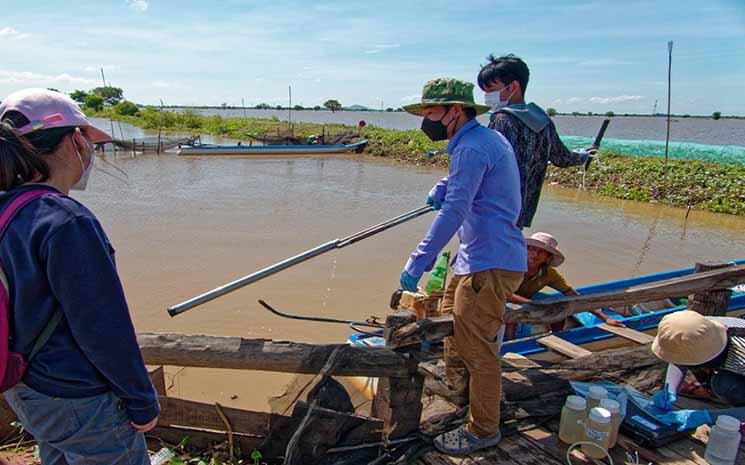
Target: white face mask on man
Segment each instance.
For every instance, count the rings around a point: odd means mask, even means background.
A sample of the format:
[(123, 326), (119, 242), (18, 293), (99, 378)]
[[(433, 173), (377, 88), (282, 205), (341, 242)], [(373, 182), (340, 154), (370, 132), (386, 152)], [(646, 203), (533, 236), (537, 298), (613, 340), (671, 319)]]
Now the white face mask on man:
[(90, 154), (90, 160), (87, 166), (84, 165), (81, 154), (76, 145), (76, 153), (80, 162), (82, 170), (82, 174), (79, 180), (72, 186), (71, 185), (71, 190), (78, 190), (82, 191), (86, 189), (87, 185), (93, 166), (95, 156), (95, 152), (93, 146), (83, 136), (83, 140), (84, 140), (89, 150)]
[(509, 100), (515, 92), (513, 91), (505, 100), (501, 100), (500, 94), (507, 89), (507, 85), (500, 90), (485, 93), (485, 104), (491, 107), (490, 112), (494, 113), (505, 107), (509, 105)]

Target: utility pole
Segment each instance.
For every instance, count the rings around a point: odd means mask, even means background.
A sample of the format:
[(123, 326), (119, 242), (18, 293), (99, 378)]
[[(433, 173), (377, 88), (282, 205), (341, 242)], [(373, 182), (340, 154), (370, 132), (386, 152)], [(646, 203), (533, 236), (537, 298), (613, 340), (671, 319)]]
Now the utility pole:
[(667, 107), (667, 128), (666, 133), (665, 156), (665, 162), (666, 168), (668, 161), (668, 152), (670, 132), (671, 114), (671, 67), (672, 59), (673, 41), (669, 41), (668, 44), (668, 84)]

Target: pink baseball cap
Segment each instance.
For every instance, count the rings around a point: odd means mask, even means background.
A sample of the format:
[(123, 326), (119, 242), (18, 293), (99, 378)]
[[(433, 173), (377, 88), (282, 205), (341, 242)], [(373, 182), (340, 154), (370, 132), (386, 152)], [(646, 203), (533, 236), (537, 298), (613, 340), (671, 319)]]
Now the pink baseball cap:
[(26, 135), (36, 130), (66, 127), (76, 127), (85, 128), (85, 135), (94, 145), (112, 141), (112, 137), (93, 126), (76, 102), (62, 93), (38, 88), (31, 88), (16, 92), (6, 97), (0, 104), (0, 121), (8, 111), (17, 111), (27, 118), (31, 122), (24, 126), (15, 129), (22, 135)]

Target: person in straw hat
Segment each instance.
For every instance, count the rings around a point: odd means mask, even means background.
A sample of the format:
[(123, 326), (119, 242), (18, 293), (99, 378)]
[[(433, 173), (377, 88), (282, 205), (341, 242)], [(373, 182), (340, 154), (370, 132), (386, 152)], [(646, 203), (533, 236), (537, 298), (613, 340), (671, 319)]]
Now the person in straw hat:
[(694, 311), (684, 310), (667, 315), (659, 323), (657, 335), (652, 344), (652, 353), (669, 364), (664, 388), (654, 393), (653, 397), (654, 405), (663, 410), (671, 410), (686, 374), (689, 369), (698, 382), (707, 389), (714, 398), (736, 406), (745, 406), (745, 319), (729, 317), (706, 317)]
[[(531, 237), (526, 239), (528, 260), (527, 265), (528, 270), (519, 288), (510, 298), (510, 302), (521, 304), (530, 303), (535, 296), (545, 287), (549, 287), (568, 296), (575, 296), (579, 294), (556, 269), (564, 262), (565, 258), (563, 254), (558, 248), (558, 241), (553, 235), (543, 232), (536, 232)], [(599, 308), (590, 311), (604, 322), (612, 326), (622, 327), (626, 326), (622, 322), (605, 314)], [(510, 340), (516, 336), (517, 324), (509, 324), (506, 329), (505, 337)], [(552, 331), (562, 331), (567, 324), (567, 319), (549, 325)]]
[(502, 135), (483, 126), (475, 120), (476, 115), (487, 112), (488, 107), (473, 103), (473, 84), (455, 79), (443, 78), (425, 83), (421, 102), (403, 107), (410, 113), (423, 117), (421, 130), (433, 141), (450, 139), (446, 150), (450, 157), (449, 176), (437, 183), (430, 193), (428, 201), (438, 213), (425, 237), (410, 256), (400, 277), (402, 289), (415, 292), (421, 275), (432, 267), (439, 253), (457, 232), (460, 240), (453, 276), (448, 284), (442, 304), (443, 311), (454, 315), (454, 336), (446, 339), (446, 372), (448, 380), (461, 375), (457, 370), (464, 369), (470, 374), (469, 390), (470, 412), (467, 424), (437, 437), (434, 442), (439, 451), (453, 455), (463, 455), (497, 444), (501, 438), (500, 427), (501, 367), (499, 350), (504, 330), (503, 319), (506, 301), (521, 283), (527, 260), (526, 246), (517, 222), (521, 206), (519, 174), (512, 148)]

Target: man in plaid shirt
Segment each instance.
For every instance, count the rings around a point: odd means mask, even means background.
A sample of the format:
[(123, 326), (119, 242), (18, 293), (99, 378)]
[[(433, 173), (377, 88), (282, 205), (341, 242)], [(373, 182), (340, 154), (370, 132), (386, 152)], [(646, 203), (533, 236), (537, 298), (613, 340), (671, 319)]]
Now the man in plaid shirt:
[(529, 69), (523, 60), (515, 55), (511, 54), (497, 58), (490, 54), (478, 75), (478, 84), (486, 94), (486, 104), (491, 107), (489, 127), (501, 133), (512, 145), (520, 173), (522, 206), (517, 226), (521, 228), (530, 227), (536, 211), (547, 168), (549, 162), (560, 168), (580, 165), (589, 161), (594, 152), (582, 149), (571, 151), (562, 143), (553, 123), (544, 110), (534, 103), (525, 103), (524, 97), (529, 78)]

